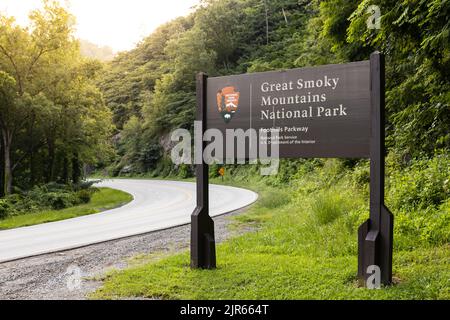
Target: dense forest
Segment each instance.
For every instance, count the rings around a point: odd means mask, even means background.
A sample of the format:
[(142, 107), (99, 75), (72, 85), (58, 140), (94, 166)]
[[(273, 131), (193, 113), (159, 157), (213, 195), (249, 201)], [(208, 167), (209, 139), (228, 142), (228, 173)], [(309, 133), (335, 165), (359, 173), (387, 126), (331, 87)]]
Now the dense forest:
[[(448, 151), (450, 144), (450, 95), (449, 2), (445, 0), (372, 1), (364, 0), (203, 0), (188, 17), (180, 17), (161, 26), (131, 51), (121, 53), (108, 63), (82, 56), (79, 42), (74, 36), (75, 19), (55, 1), (45, 1), (45, 9), (31, 12), (29, 28), (19, 27), (11, 17), (0, 15), (0, 79), (1, 195), (27, 191), (35, 186), (52, 183), (77, 184), (88, 167), (115, 176), (122, 174), (172, 175), (193, 176), (192, 167), (175, 167), (169, 160), (170, 141), (169, 134), (175, 128), (192, 129), (195, 109), (195, 74), (201, 70), (212, 76), (245, 73), (364, 60), (376, 49), (386, 54), (387, 120), (386, 125), (388, 156), (399, 170), (405, 170), (417, 162), (427, 164), (438, 158), (440, 173), (449, 169)], [(380, 28), (367, 28), (373, 19), (369, 5), (378, 5), (381, 11)], [(439, 185), (439, 202), (448, 197), (448, 179), (445, 186)], [(346, 160), (345, 164), (351, 168), (359, 164), (357, 160)], [(284, 161), (286, 169), (302, 161)]]

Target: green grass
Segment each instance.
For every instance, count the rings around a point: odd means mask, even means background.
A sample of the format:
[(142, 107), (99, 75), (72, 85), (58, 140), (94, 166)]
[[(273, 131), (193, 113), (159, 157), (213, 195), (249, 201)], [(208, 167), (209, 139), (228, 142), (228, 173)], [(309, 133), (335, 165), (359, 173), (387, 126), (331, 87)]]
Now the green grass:
[(108, 188), (101, 188), (98, 192), (94, 193), (90, 202), (89, 203), (60, 210), (49, 210), (28, 214), (9, 217), (0, 221), (0, 230), (16, 228), (57, 221), (98, 213), (103, 211), (119, 207), (133, 200), (133, 197), (129, 194), (125, 192)]
[[(230, 240), (217, 247), (218, 268), (214, 270), (190, 270), (188, 251), (169, 256), (163, 255), (156, 259), (154, 255), (125, 270), (111, 272), (105, 277), (104, 286), (91, 296), (96, 299), (111, 299), (131, 297), (140, 297), (170, 299), (450, 299), (450, 293), (449, 245), (442, 244), (434, 247), (425, 244), (416, 246), (410, 235), (396, 234), (394, 261), (394, 273), (397, 284), (377, 290), (369, 290), (358, 286), (355, 275), (357, 270), (357, 226), (368, 216), (365, 199), (347, 185), (341, 185), (332, 190), (316, 193), (302, 192), (294, 187), (285, 188), (265, 186), (261, 182), (256, 188), (260, 195), (260, 201), (247, 213), (235, 218), (234, 227), (250, 224), (259, 226), (259, 230)], [(340, 192), (345, 197), (350, 197), (351, 201), (336, 199), (336, 192)], [(331, 205), (329, 201), (338, 202), (338, 206)]]

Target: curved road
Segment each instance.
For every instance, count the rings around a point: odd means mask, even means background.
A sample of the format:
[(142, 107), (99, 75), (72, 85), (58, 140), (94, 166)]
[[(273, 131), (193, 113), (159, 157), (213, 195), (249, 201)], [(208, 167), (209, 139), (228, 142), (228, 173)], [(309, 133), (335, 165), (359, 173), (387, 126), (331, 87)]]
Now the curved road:
[[(168, 181), (146, 180), (119, 180), (106, 180), (98, 184), (99, 187), (108, 187), (124, 191), (133, 195), (134, 200), (125, 206), (97, 214), (66, 220), (10, 230), (0, 231), (0, 262), (4, 262), (37, 255), (77, 248), (92, 244), (150, 232), (190, 223), (190, 216), (195, 207), (196, 189), (195, 183)], [(248, 190), (226, 186), (210, 185), (210, 215), (215, 216), (231, 212), (249, 205), (257, 200), (257, 194)]]

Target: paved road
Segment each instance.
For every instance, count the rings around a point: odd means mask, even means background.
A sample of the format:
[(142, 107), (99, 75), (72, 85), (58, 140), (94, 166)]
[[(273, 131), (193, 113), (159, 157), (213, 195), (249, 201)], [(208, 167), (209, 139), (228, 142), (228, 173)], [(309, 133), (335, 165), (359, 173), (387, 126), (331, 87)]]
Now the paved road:
[[(191, 214), (195, 206), (195, 184), (186, 182), (146, 180), (119, 180), (105, 180), (97, 186), (112, 188), (125, 191), (133, 195), (134, 200), (123, 207), (92, 215), (56, 222), (10, 230), (0, 231), (0, 262), (4, 262), (46, 253), (61, 251), (81, 247), (88, 245), (164, 229), (189, 223)], [(258, 198), (256, 193), (243, 189), (224, 186), (210, 185), (210, 205), (211, 217), (234, 211), (251, 204)]]

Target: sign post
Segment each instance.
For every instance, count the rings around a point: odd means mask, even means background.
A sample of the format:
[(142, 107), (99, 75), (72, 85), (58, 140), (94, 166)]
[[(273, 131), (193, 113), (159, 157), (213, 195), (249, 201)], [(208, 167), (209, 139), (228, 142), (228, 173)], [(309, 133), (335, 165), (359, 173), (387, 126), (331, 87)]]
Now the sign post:
[(367, 279), (371, 274), (367, 271), (370, 266), (378, 266), (380, 269), (381, 283), (389, 285), (392, 281), (392, 262), (393, 240), (393, 216), (384, 204), (385, 168), (385, 131), (384, 127), (385, 123), (385, 69), (384, 56), (377, 52), (371, 54), (370, 63), (371, 85), (371, 126), (370, 149), (370, 218), (365, 223), (361, 225), (358, 231), (358, 278), (366, 283)]
[[(191, 216), (191, 268), (214, 269), (216, 266), (215, 243), (214, 222), (209, 215), (209, 166), (204, 162), (203, 155), (203, 151), (206, 146), (206, 142), (202, 141), (200, 149), (198, 145), (195, 152), (199, 152), (198, 156), (201, 157), (201, 164), (196, 164), (197, 206)], [(197, 96), (197, 111), (196, 118), (202, 126), (201, 130), (202, 136), (206, 130), (207, 124), (206, 92), (207, 88), (207, 75), (203, 73), (199, 73), (196, 80)]]
[(225, 168), (223, 167), (221, 167), (218, 172), (222, 179), (222, 181), (224, 180), (225, 170)]
[[(370, 60), (344, 64), (211, 78), (202, 73), (197, 76), (197, 120), (201, 125), (202, 134), (208, 129), (214, 129), (228, 139), (231, 130), (231, 141), (227, 140), (223, 148), (223, 160), (252, 159), (255, 149), (264, 150), (269, 145), (278, 144), (280, 158), (370, 158), (370, 218), (358, 229), (358, 277), (366, 283), (374, 266), (380, 269), (380, 283), (390, 284), (392, 280), (393, 217), (384, 204), (384, 113), (385, 106), (384, 59), (382, 54), (376, 52), (371, 55)], [(208, 145), (203, 141), (196, 143), (196, 154), (202, 158), (201, 164), (196, 166), (197, 180), (197, 207), (192, 215), (191, 244), (191, 267), (196, 268), (216, 268), (214, 224), (209, 215), (208, 192), (208, 167), (203, 158), (203, 152)], [(275, 128), (279, 133), (275, 140), (268, 139), (266, 133)], [(236, 131), (242, 133), (240, 138), (234, 135)]]

